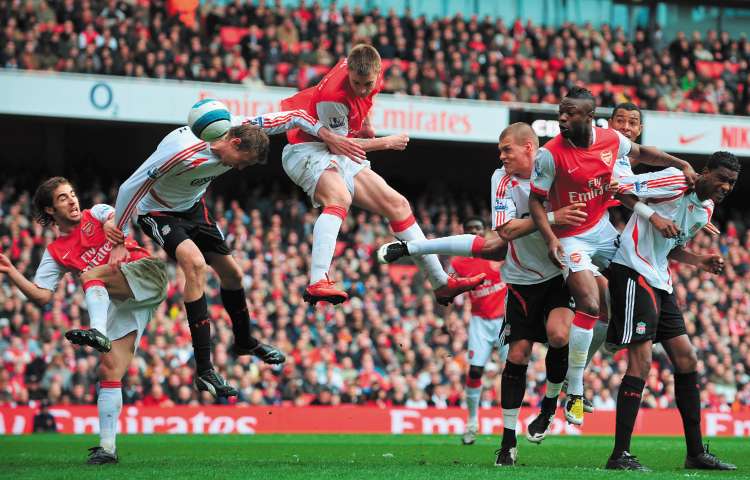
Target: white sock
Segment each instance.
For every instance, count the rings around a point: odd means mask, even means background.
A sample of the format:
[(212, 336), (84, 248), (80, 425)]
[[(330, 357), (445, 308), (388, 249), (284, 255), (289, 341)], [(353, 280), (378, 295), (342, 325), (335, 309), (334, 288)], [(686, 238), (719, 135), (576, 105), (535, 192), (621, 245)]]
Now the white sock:
[[(436, 255), (432, 254), (433, 255), (413, 256), (412, 259), (422, 272), (426, 274), (433, 288), (436, 289), (447, 284), (448, 280), (448, 276), (445, 272)], [(413, 223), (406, 228), (398, 231), (394, 229), (395, 236), (401, 240), (408, 242), (427, 239), (421, 229), (412, 216), (407, 222), (411, 220)]]
[(553, 383), (548, 380), (546, 382), (546, 391), (545, 396), (548, 398), (556, 398), (558, 397), (563, 386), (563, 382), (557, 383)]
[(332, 262), (339, 230), (346, 215), (346, 210), (342, 207), (331, 206), (323, 208), (323, 211), (316, 221), (313, 230), (313, 236), (312, 257), (310, 275), (310, 285), (325, 278), (330, 268)]
[(468, 412), (468, 425), (478, 425), (478, 409), (480, 401), (482, 390), (482, 386), (473, 388), (469, 387), (466, 388), (466, 401)]
[(90, 320), (90, 328), (97, 330), (106, 336), (107, 334), (107, 325), (108, 311), (110, 303), (110, 298), (107, 290), (102, 284), (96, 283), (96, 284), (85, 286), (85, 300)]
[(588, 350), (587, 358), (586, 363), (587, 367), (591, 361), (593, 357), (600, 348), (606, 339), (608, 330), (608, 324), (598, 320), (593, 330), (593, 334), (591, 344)]
[(571, 325), (569, 344), (569, 360), (567, 376), (568, 383), (567, 394), (572, 395), (583, 395), (583, 375), (586, 364), (587, 353), (593, 336), (593, 329), (586, 329), (575, 325)]
[(476, 237), (475, 235), (464, 234), (433, 239), (417, 240), (408, 242), (408, 248), (410, 255), (422, 255), (431, 254), (472, 257), (472, 246)]
[(514, 409), (502, 409), (503, 419), (503, 427), (515, 431), (517, 427), (517, 421), (518, 415), (520, 408), (516, 408)]
[(122, 407), (122, 393), (121, 384), (118, 380), (117, 382), (101, 382), (97, 404), (99, 416), (100, 428), (100, 446), (107, 451), (111, 453), (115, 453), (116, 447), (115, 442), (117, 430), (117, 423)]

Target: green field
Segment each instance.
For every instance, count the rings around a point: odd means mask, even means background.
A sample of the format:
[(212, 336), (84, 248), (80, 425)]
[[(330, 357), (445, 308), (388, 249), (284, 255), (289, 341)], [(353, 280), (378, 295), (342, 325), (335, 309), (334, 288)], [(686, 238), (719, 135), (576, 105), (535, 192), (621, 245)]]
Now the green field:
[(750, 441), (746, 439), (723, 438), (710, 440), (711, 449), (723, 459), (736, 463), (740, 469), (735, 472), (713, 472), (689, 471), (682, 469), (685, 447), (681, 438), (643, 437), (633, 439), (634, 452), (654, 473), (609, 472), (602, 469), (612, 446), (612, 437), (551, 437), (538, 447), (519, 437), (519, 467), (499, 468), (493, 466), (497, 437), (483, 436), (472, 446), (461, 446), (457, 436), (316, 435), (196, 436), (121, 436), (118, 440), (119, 465), (85, 466), (86, 448), (98, 444), (95, 436), (36, 435), (17, 437), (0, 437), (0, 478), (26, 479), (163, 479), (178, 478), (182, 480), (228, 478), (280, 480), (290, 478), (408, 479), (427, 478), (438, 480), (492, 478), (554, 480), (566, 478), (589, 479), (643, 475), (650, 479), (723, 477), (728, 478), (750, 478)]

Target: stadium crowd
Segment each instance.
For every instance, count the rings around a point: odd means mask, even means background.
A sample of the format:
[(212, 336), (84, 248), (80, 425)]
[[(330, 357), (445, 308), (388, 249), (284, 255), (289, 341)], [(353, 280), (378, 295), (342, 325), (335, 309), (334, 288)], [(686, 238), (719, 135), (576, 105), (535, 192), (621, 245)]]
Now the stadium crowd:
[(630, 39), (621, 28), (565, 23), (559, 28), (503, 19), (454, 17), (438, 19), (386, 13), (376, 7), (370, 11), (332, 4), (327, 8), (301, 0), (297, 8), (287, 8), (279, 1), (200, 2), (196, 0), (53, 0), (25, 1), (0, 0), (0, 67), (9, 68), (241, 83), (253, 88), (271, 85), (303, 88), (314, 83), (357, 42), (371, 42), (379, 51), (385, 64), (384, 91), (398, 94), (556, 104), (570, 86), (584, 82), (606, 107), (629, 100), (653, 110), (750, 115), (750, 42), (745, 38), (731, 38), (727, 32), (679, 33), (675, 39), (664, 38), (663, 32), (638, 29)]
[[(207, 293), (211, 314), (215, 365), (241, 393), (229, 402), (256, 405), (334, 405), (338, 404), (403, 405), (414, 407), (461, 405), (468, 366), (466, 349), (469, 308), (459, 297), (456, 306), (438, 307), (426, 283), (412, 264), (382, 266), (372, 259), (375, 247), (392, 238), (387, 223), (377, 216), (354, 210), (342, 227), (335, 264), (335, 277), (353, 298), (337, 308), (322, 303), (313, 309), (301, 299), (310, 255), (311, 233), (316, 215), (296, 189), (257, 187), (242, 203), (213, 197), (211, 208), (245, 274), (244, 282), (256, 335), (286, 351), (288, 358), (284, 366), (274, 367), (242, 357), (238, 360), (228, 354), (232, 330), (220, 301), (218, 283), (212, 275)], [(688, 319), (689, 330), (700, 359), (698, 370), (704, 408), (750, 410), (750, 230), (745, 228), (749, 219), (736, 210), (719, 223), (723, 233), (717, 240), (700, 232), (692, 246), (701, 250), (719, 249), (727, 259), (726, 273), (716, 278), (676, 264), (672, 268), (677, 294)], [(47, 309), (38, 309), (0, 276), (0, 405), (35, 405), (44, 398), (55, 404), (91, 404), (95, 403), (97, 354), (88, 348), (75, 348), (62, 337), (68, 329), (89, 324), (80, 286), (68, 274)], [(123, 382), (124, 403), (148, 406), (214, 403), (208, 392), (201, 397), (192, 386), (192, 349), (181, 297), (182, 276), (171, 261), (168, 298), (151, 322)], [(0, 191), (0, 247), (27, 276), (31, 277), (53, 232), (31, 222), (29, 194), (8, 181)], [(413, 199), (416, 214), (425, 232), (433, 236), (459, 233), (462, 219), (475, 214), (488, 219), (489, 209), (475, 198), (432, 190), (432, 194)], [(625, 369), (624, 351), (611, 357), (598, 353), (586, 377), (586, 394), (598, 409), (615, 409), (616, 387)], [(664, 352), (656, 355), (644, 396), (645, 408), (674, 407), (674, 384)], [(536, 406), (544, 393), (544, 348), (538, 345), (529, 368), (526, 404)], [(498, 407), (501, 364), (496, 351), (485, 372), (482, 405)], [(93, 188), (79, 192), (82, 208), (114, 198), (114, 188), (106, 195)], [(159, 257), (164, 252), (136, 229), (136, 238)], [(620, 215), (616, 223), (625, 226)]]

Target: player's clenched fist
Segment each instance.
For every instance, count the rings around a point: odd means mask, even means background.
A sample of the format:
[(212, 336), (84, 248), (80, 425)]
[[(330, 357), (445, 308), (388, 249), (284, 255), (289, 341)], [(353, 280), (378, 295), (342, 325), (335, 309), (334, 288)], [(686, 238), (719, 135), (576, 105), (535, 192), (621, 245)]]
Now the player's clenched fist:
[(0, 273), (7, 273), (9, 272), (14, 268), (12, 263), (9, 258), (5, 255), (1, 253), (0, 254)]
[(409, 141), (409, 138), (407, 134), (398, 134), (396, 135), (392, 135), (385, 137), (386, 141), (387, 149), (392, 150), (404, 151)]
[(575, 203), (561, 208), (553, 212), (554, 218), (554, 223), (558, 225), (565, 225), (578, 226), (585, 222), (588, 215), (583, 209), (585, 209), (586, 205), (585, 203)]
[(673, 221), (665, 219), (655, 212), (649, 219), (649, 221), (661, 234), (665, 238), (674, 238), (678, 237), (681, 233), (679, 227)]

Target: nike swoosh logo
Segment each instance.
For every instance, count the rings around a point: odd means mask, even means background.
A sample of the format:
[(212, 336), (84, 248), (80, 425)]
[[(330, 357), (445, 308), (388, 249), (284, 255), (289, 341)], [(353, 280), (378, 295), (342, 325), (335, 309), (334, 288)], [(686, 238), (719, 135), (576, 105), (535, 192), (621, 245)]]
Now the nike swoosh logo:
[(63, 256), (62, 254), (62, 259), (64, 259), (69, 255), (70, 251), (67, 251)]
[(568, 169), (568, 173), (571, 174), (580, 168), (580, 166), (577, 166), (577, 167), (570, 169)]
[(694, 142), (698, 140), (706, 135), (704, 132), (703, 134), (699, 134), (691, 136), (686, 136), (680, 135), (678, 139), (679, 143), (682, 145), (688, 144)]

